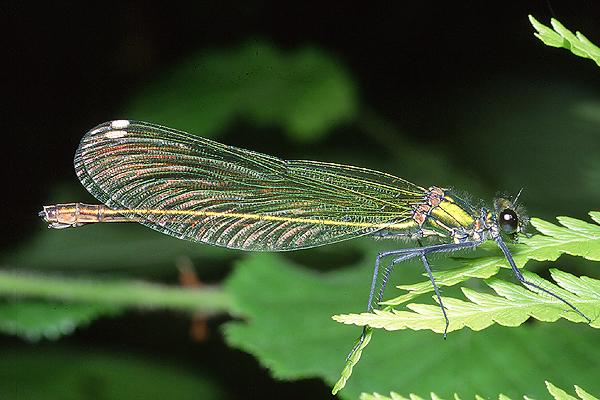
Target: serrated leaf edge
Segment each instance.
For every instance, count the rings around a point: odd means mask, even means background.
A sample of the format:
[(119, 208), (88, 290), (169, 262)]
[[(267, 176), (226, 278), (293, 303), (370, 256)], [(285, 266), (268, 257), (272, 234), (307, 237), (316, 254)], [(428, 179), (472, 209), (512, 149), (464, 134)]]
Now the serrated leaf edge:
[[(404, 400), (408, 398), (395, 392), (390, 392), (389, 396), (378, 394), (380, 393), (362, 393), (360, 396), (360, 400)], [(548, 391), (553, 397), (556, 400), (579, 400), (546, 380), (545, 384)], [(598, 400), (598, 399), (576, 385), (574, 385), (575, 391), (581, 400)], [(432, 392), (429, 397), (433, 400), (443, 400), (443, 398)], [(511, 398), (501, 393), (497, 396), (499, 400), (511, 400)], [(410, 399), (422, 399), (419, 396), (412, 393), (408, 395)], [(460, 400), (459, 394), (454, 393), (453, 398), (456, 400)], [(477, 400), (482, 400), (485, 398), (479, 395), (473, 396)], [(526, 400), (530, 399), (526, 394), (522, 396)]]

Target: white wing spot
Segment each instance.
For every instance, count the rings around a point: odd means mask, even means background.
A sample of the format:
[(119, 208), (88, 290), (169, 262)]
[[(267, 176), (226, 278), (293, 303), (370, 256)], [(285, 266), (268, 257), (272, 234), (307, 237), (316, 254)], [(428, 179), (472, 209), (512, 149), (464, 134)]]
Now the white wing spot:
[(128, 120), (115, 120), (111, 122), (111, 128), (114, 129), (120, 130), (121, 129), (125, 129), (130, 126), (130, 121)]
[(105, 133), (105, 137), (110, 139), (114, 139), (121, 138), (127, 135), (127, 132), (123, 130), (117, 130), (113, 131), (109, 131)]

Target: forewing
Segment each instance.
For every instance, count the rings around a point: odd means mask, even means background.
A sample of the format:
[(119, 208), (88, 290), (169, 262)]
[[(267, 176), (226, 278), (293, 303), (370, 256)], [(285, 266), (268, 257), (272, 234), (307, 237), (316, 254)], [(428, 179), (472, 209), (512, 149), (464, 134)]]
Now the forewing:
[(412, 207), (422, 201), (425, 194), (424, 189), (394, 176), (363, 168), (301, 160), (289, 161), (247, 150), (225, 145), (200, 137), (153, 124), (131, 121), (113, 121), (102, 124), (88, 132), (82, 140), (75, 157), (76, 172), (83, 185), (98, 199), (113, 209), (124, 210), (120, 213), (156, 230), (179, 238), (237, 249), (278, 251), (313, 247), (364, 235), (410, 219)]

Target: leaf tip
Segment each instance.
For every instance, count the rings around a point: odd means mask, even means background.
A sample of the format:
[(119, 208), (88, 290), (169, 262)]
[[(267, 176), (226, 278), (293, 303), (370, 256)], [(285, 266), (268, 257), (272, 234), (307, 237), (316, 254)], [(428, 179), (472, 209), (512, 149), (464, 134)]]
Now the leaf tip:
[(529, 14), (528, 17), (529, 20), (532, 25), (535, 29), (539, 31), (538, 26), (542, 25), (532, 16), (534, 15)]

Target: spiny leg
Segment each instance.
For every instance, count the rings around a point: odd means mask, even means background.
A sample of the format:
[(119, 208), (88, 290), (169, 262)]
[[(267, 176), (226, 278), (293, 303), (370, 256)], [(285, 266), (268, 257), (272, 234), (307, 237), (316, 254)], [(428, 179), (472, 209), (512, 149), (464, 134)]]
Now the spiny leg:
[[(396, 256), (384, 271), (376, 303), (377, 305), (382, 301), (383, 295), (385, 289), (391, 273), (395, 265), (417, 256), (424, 256), (428, 254), (439, 252), (450, 252), (466, 248), (477, 247), (482, 242), (466, 242), (462, 243), (454, 243), (434, 245), (424, 247), (404, 249), (388, 251), (379, 253), (376, 259), (369, 295), (367, 307), (367, 312), (373, 311), (373, 299), (377, 283), (377, 279), (379, 275), (379, 269), (382, 258), (390, 256)], [(428, 261), (424, 267), (430, 270)], [(438, 287), (434, 283), (434, 288)]]
[[(445, 327), (443, 335), (443, 339), (447, 339), (447, 332), (449, 325), (449, 321), (441, 296), (439, 288), (436, 283), (432, 272), (431, 267), (427, 259), (425, 253), (421, 257), (421, 261), (422, 261), (432, 285), (438, 300), (438, 303), (440, 307), (445, 320)], [(421, 240), (417, 240), (419, 246), (423, 247)]]
[[(373, 311), (373, 298), (377, 282), (381, 260), (386, 257), (391, 256), (396, 256), (384, 271), (381, 284), (377, 298), (377, 306), (381, 302), (385, 289), (393, 268), (397, 264), (401, 262), (406, 261), (416, 256), (420, 256), (425, 258), (424, 264), (430, 277), (444, 315), (446, 322), (446, 329), (444, 333), (444, 339), (446, 336), (446, 332), (449, 322), (439, 294), (439, 290), (433, 279), (429, 265), (425, 257), (428, 254), (439, 252), (450, 252), (467, 248), (478, 247), (482, 242), (466, 242), (462, 243), (454, 243), (434, 245), (426, 247), (404, 249), (381, 252), (377, 255), (370, 289), (367, 307), (367, 312)], [(348, 360), (361, 345), (364, 342), (369, 326), (364, 326), (361, 334), (356, 343), (346, 358)]]
[(447, 332), (449, 325), (449, 320), (444, 306), (442, 300), (440, 292), (438, 287), (436, 283), (431, 270), (430, 265), (424, 253), (421, 257), (421, 259), (428, 275), (438, 300), (439, 305), (443, 314), (445, 321), (445, 327), (443, 337), (445, 340), (447, 337)]
[[(403, 249), (402, 250), (398, 250), (379, 253), (376, 258), (374, 270), (371, 284), (367, 306), (367, 312), (373, 311), (373, 298), (377, 284), (377, 279), (379, 275), (379, 269), (382, 258), (402, 252), (408, 253), (400, 257), (394, 259), (385, 269), (382, 276), (382, 282), (378, 294), (376, 304), (379, 309), (379, 304), (383, 297), (384, 291), (394, 266), (401, 262), (409, 259), (418, 255), (418, 252), (413, 252), (420, 249)], [(346, 359), (347, 361), (363, 343), (366, 337), (369, 327), (364, 325), (361, 334)]]
[[(422, 249), (407, 249), (410, 250), (414, 250), (393, 259), (389, 265), (383, 270), (381, 282), (375, 303), (378, 309), (379, 305), (383, 298), (385, 289), (395, 265), (408, 260), (419, 255), (419, 251)], [(369, 295), (369, 302), (367, 308), (367, 312), (371, 312), (373, 309), (373, 299), (377, 278), (377, 271), (375, 271)], [(387, 254), (388, 256), (394, 254)]]
[(523, 275), (516, 265), (512, 256), (509, 250), (499, 235), (495, 240), (500, 248), (504, 254), (516, 278), (525, 286), (529, 286), (539, 290), (557, 299), (565, 304), (582, 317), (587, 320), (588, 324), (593, 321), (589, 318), (575, 306), (568, 301), (553, 292), (525, 279)]

